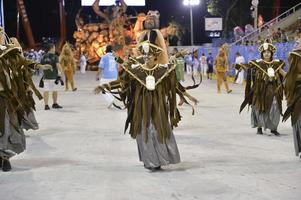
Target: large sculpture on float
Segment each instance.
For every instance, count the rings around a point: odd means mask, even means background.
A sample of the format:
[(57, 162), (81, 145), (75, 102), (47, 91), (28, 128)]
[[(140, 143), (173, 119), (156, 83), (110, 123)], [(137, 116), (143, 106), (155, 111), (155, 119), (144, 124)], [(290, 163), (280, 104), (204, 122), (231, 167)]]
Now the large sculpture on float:
[[(94, 13), (102, 19), (102, 22), (96, 23), (85, 24), (83, 19), (81, 17), (81, 13), (82, 9), (79, 10), (76, 16), (75, 22), (77, 26), (77, 31), (74, 32), (74, 37), (76, 41), (76, 56), (79, 57), (82, 53), (86, 55), (88, 62), (92, 63), (96, 62), (104, 55), (107, 44), (111, 44), (118, 56), (125, 58), (129, 54), (131, 47), (137, 43), (137, 39), (143, 31), (143, 23), (146, 17), (147, 16), (156, 16), (156, 26), (159, 27), (159, 11), (148, 11), (146, 16), (143, 12), (134, 17), (126, 15), (127, 6), (124, 0), (116, 1), (115, 5), (110, 6), (103, 10), (100, 9), (99, 4), (100, 0), (95, 0), (92, 6)], [(167, 44), (168, 45), (172, 38), (180, 38), (180, 27), (175, 23), (171, 23), (168, 27), (161, 29), (163, 35)], [(178, 42), (173, 42), (174, 44)]]
[(105, 54), (105, 46), (109, 43), (113, 46), (115, 51), (119, 53), (121, 57), (124, 52), (124, 47), (132, 43), (133, 37), (133, 32), (129, 26), (129, 19), (125, 12), (127, 7), (124, 0), (116, 1), (115, 5), (107, 7), (104, 11), (100, 10), (99, 5), (99, 0), (95, 0), (92, 7), (96, 15), (97, 15), (103, 19), (103, 23), (84, 24), (84, 22), (80, 15), (81, 9), (78, 11), (75, 21), (77, 26), (77, 30), (74, 34), (74, 38), (76, 39), (76, 44), (77, 54), (85, 54), (88, 58), (88, 62), (94, 62), (98, 61), (101, 56)]

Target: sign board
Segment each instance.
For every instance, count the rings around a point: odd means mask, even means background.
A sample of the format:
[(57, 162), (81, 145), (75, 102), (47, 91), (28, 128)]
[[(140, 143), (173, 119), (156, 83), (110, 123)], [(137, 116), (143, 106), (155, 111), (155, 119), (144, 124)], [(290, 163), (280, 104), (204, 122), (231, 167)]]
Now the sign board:
[(206, 33), (207, 37), (214, 38), (220, 38), (222, 36), (222, 32), (220, 31), (206, 31)]
[[(145, 6), (145, 0), (125, 0), (125, 3), (129, 6)], [(108, 6), (115, 5), (115, 1), (117, 0), (101, 0), (100, 2), (100, 6)], [(94, 0), (81, 0), (81, 5), (84, 6), (92, 6), (92, 4), (96, 1)]]
[(218, 17), (220, 18), (216, 17), (211, 17), (213, 18), (205, 18), (205, 31), (222, 31), (223, 29), (223, 25), (222, 27), (223, 23), (222, 18)]

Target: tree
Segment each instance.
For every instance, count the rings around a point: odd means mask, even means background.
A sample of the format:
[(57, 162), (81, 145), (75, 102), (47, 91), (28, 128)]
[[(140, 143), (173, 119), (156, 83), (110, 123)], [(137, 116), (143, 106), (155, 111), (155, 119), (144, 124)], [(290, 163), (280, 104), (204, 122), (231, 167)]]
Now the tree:
[(208, 0), (207, 3), (207, 10), (210, 15), (215, 16), (221, 16), (223, 19), (223, 26), (224, 28), (223, 33), (224, 37), (228, 37), (229, 33), (229, 31), (233, 29), (236, 26), (244, 26), (249, 23), (250, 23), (250, 16), (242, 13), (246, 13), (250, 12), (249, 9), (251, 0), (247, 0), (242, 2), (237, 0)]

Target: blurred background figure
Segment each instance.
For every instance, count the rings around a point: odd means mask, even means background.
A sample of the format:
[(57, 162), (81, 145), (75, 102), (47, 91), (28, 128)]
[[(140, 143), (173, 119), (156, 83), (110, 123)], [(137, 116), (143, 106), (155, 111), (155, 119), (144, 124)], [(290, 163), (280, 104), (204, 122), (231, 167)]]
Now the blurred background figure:
[(74, 74), (76, 70), (76, 64), (72, 50), (69, 44), (67, 43), (63, 46), (59, 59), (60, 65), (64, 72), (65, 78), (65, 90), (68, 91), (69, 89), (69, 83), (71, 86), (72, 91), (76, 91), (78, 89), (75, 87), (74, 78)]
[[(235, 83), (238, 84), (243, 84), (244, 78), (244, 70), (242, 69), (240, 70), (235, 70), (236, 72), (236, 78)], [(235, 64), (243, 64), (245, 63), (245, 59), (244, 58), (239, 52), (236, 52)]]
[(83, 53), (80, 57), (80, 71), (83, 75), (86, 71), (87, 61), (85, 56)]
[(207, 68), (208, 70), (207, 62), (207, 58), (203, 52), (202, 55), (200, 58), (200, 66), (202, 75), (206, 76), (207, 74)]
[(210, 51), (206, 60), (207, 62), (207, 79), (208, 79), (212, 80), (213, 70), (213, 66), (214, 60), (211, 52)]

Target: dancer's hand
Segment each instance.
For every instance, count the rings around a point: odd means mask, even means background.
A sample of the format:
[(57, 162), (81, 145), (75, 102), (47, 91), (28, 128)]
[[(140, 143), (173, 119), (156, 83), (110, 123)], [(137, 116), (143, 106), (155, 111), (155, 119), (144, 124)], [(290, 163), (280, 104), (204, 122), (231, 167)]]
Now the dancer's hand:
[(197, 99), (186, 92), (183, 94), (191, 101), (192, 101), (196, 106), (199, 102)]
[(48, 64), (43, 64), (45, 65), (39, 64), (35, 66), (39, 69), (46, 70), (51, 70), (52, 72), (53, 68), (52, 65)]
[(97, 86), (94, 90), (95, 95), (96, 94), (100, 94), (98, 93), (103, 92), (105, 91), (103, 87), (101, 86)]

